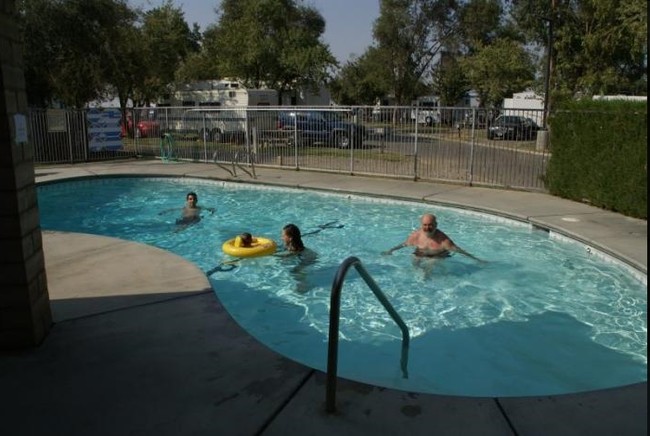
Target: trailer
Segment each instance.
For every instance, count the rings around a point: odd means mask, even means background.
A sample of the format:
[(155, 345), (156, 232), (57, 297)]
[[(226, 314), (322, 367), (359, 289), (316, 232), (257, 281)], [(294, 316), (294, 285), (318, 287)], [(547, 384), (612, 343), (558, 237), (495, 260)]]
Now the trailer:
[(411, 120), (419, 124), (423, 124), (430, 126), (440, 123), (441, 119), (439, 100), (438, 96), (429, 95), (427, 96), (421, 96), (412, 102), (411, 117), (410, 115)]
[(225, 140), (240, 142), (255, 129), (257, 132), (274, 129), (276, 121), (266, 110), (259, 110), (277, 103), (277, 91), (270, 89), (248, 89), (242, 86), (240, 82), (229, 80), (206, 80), (179, 85), (169, 96), (158, 104), (159, 107), (169, 107), (171, 114), (169, 125), (176, 132), (218, 142)]
[(503, 110), (502, 115), (517, 116), (522, 116), (530, 119), (536, 124), (543, 127), (544, 115), (544, 97), (536, 94), (534, 91), (530, 90), (513, 94), (512, 98), (505, 98), (503, 102)]

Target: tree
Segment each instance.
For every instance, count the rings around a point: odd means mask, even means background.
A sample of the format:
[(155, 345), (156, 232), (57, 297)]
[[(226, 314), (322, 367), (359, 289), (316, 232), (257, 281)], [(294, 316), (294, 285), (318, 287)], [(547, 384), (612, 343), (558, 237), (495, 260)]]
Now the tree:
[(340, 104), (347, 105), (356, 105), (360, 104), (369, 105), (375, 104), (376, 101), (389, 93), (390, 89), (389, 83), (385, 79), (385, 75), (381, 75), (382, 69), (376, 48), (371, 47), (361, 56), (350, 60), (339, 70), (337, 76), (330, 82), (330, 90), (335, 101)]
[(447, 58), (443, 56), (443, 60), (433, 74), (432, 88), (432, 92), (439, 97), (441, 106), (455, 106), (470, 90), (470, 84), (460, 63), (455, 57), (451, 57)]
[(145, 62), (144, 75), (135, 87), (135, 99), (144, 104), (155, 101), (161, 96), (169, 93), (169, 86), (174, 82), (176, 72), (190, 54), (197, 52), (200, 49), (196, 26), (192, 32), (184, 18), (184, 13), (180, 7), (174, 7), (171, 0), (166, 0), (161, 6), (150, 10), (144, 13), (141, 31), (141, 42), (137, 45), (141, 50), (141, 55)]
[(122, 125), (128, 126), (126, 110), (129, 99), (134, 100), (135, 86), (143, 76), (146, 69), (145, 61), (140, 52), (138, 42), (140, 39), (140, 31), (131, 22), (127, 25), (121, 26), (116, 26), (115, 33), (112, 44), (114, 48), (106, 58), (105, 62), (107, 66), (105, 70), (107, 84), (114, 92), (117, 96), (122, 114)]
[(572, 96), (602, 94), (647, 94), (647, 2), (638, 0), (576, 0), (571, 2), (556, 0), (519, 0), (513, 2), (512, 15), (521, 29), (534, 41), (546, 45), (548, 32), (547, 23), (552, 20), (553, 30), (552, 88), (556, 93)]
[(416, 96), (418, 87), (429, 79), (426, 75), (435, 59), (457, 30), (457, 5), (453, 1), (439, 0), (380, 0), (380, 14), (374, 25), (374, 37), (377, 42), (378, 57), (389, 82), (391, 91), (397, 104), (408, 104)]
[(509, 39), (498, 39), (490, 45), (477, 48), (476, 52), (462, 60), (461, 64), (472, 89), (476, 90), (482, 107), (499, 107), (504, 98), (515, 92), (521, 91), (531, 86), (534, 80), (534, 73), (535, 69), (529, 53), (518, 43)]
[(470, 0), (469, 2), (461, 6), (459, 13), (459, 20), (458, 33), (459, 41), (465, 48), (464, 52), (473, 53), (477, 46), (481, 47), (489, 44), (497, 38), (503, 31), (502, 21), (503, 9), (500, 0)]
[(29, 102), (34, 105), (45, 106), (57, 101), (67, 106), (79, 108), (83, 107), (90, 101), (101, 98), (107, 91), (108, 77), (114, 72), (115, 56), (120, 53), (119, 44), (121, 31), (133, 23), (134, 15), (124, 0), (64, 0), (57, 2), (42, 0), (24, 0), (21, 5), (21, 24), (25, 41), (25, 68)]
[(325, 21), (318, 11), (310, 7), (300, 5), (293, 0), (223, 0), (221, 4), (222, 9), (217, 25), (204, 33), (204, 49), (208, 58), (214, 60), (221, 74), (239, 79), (247, 86), (255, 88), (265, 86), (277, 90), (281, 101), (283, 93), (302, 87), (316, 88), (330, 77), (329, 69), (337, 64), (328, 47), (319, 40), (325, 29)]
[(198, 49), (189, 53), (181, 63), (175, 73), (175, 83), (186, 83), (195, 81), (217, 79), (221, 77), (217, 64), (214, 58), (210, 58), (210, 53), (214, 53), (215, 49), (209, 48), (209, 44), (215, 40), (211, 35), (214, 31), (214, 26), (209, 26), (202, 35), (198, 27), (195, 23), (194, 28), (192, 32)]
[[(499, 40), (511, 40), (525, 45), (525, 39), (504, 13), (503, 2), (499, 0), (471, 0), (459, 4), (457, 32), (451, 35), (438, 63), (434, 65), (432, 73), (432, 91), (440, 97), (441, 104), (447, 106), (453, 106), (466, 96), (471, 89), (464, 66), (470, 65), (466, 62), (462, 62), (463, 57), (475, 55), (479, 51)], [(475, 77), (475, 86), (480, 77)], [(487, 84), (480, 88), (488, 88)]]
[(54, 54), (56, 45), (54, 27), (51, 18), (54, 12), (54, 4), (46, 0), (22, 0), (19, 5), (21, 33), (23, 37), (24, 53), (24, 69), (27, 97), (29, 105), (35, 107), (47, 107), (54, 98), (55, 92), (52, 81), (48, 73), (49, 67), (55, 58)]

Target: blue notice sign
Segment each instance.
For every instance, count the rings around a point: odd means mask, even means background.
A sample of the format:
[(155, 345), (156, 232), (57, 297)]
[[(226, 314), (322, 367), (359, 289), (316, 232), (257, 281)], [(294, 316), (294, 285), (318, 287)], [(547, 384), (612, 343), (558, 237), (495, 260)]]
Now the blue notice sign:
[(121, 113), (119, 109), (115, 108), (93, 108), (87, 110), (86, 115), (88, 126), (88, 137), (89, 151), (112, 151), (122, 149), (122, 143), (120, 123), (121, 119)]

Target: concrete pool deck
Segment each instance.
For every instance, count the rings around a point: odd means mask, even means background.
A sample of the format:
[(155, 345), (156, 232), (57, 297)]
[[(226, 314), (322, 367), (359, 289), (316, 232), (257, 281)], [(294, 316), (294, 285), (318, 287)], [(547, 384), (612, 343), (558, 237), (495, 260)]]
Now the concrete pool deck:
[[(559, 396), (504, 398), (473, 398), (407, 393), (339, 379), (337, 390), (337, 414), (325, 414), (325, 374), (286, 359), (263, 346), (237, 326), (217, 300), (204, 273), (198, 267), (169, 252), (141, 244), (106, 237), (45, 231), (43, 241), (54, 326), (42, 345), (34, 349), (0, 354), (0, 431), (7, 435), (123, 435), (127, 434), (184, 435), (295, 435), (647, 435), (647, 382), (606, 390)], [(325, 173), (257, 168), (255, 181), (245, 173), (235, 178), (217, 165), (130, 160), (72, 165), (40, 166), (36, 169), (36, 183), (79, 177), (134, 175), (192, 177), (385, 196), (474, 209), (519, 219), (575, 238), (622, 259), (647, 274), (647, 222), (545, 194)]]

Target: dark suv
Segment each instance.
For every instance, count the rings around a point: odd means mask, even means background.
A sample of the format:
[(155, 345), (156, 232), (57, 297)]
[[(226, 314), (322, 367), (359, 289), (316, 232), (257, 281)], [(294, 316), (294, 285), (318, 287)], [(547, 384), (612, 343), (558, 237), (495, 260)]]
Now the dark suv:
[(500, 115), (489, 126), (487, 134), (488, 139), (493, 139), (497, 138), (501, 139), (524, 140), (531, 140), (535, 138), (539, 129), (539, 127), (532, 119), (521, 116), (505, 115)]
[[(351, 122), (345, 112), (325, 110), (307, 110), (303, 111), (280, 112), (278, 116), (278, 130), (296, 131), (299, 145), (311, 145), (318, 144), (340, 148), (361, 147), (366, 136), (366, 130), (364, 126)], [(288, 140), (293, 143), (294, 136), (289, 133)]]

